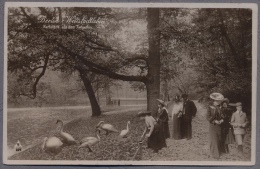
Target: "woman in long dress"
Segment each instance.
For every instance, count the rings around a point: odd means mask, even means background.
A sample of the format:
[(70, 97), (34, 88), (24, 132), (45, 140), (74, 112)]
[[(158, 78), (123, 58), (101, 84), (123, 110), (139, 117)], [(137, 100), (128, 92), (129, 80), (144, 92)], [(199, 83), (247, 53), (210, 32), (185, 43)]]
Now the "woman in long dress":
[(214, 100), (213, 103), (213, 105), (209, 106), (206, 118), (209, 122), (209, 141), (210, 153), (211, 157), (219, 159), (218, 158), (220, 157), (221, 153), (221, 139), (222, 141), (221, 134), (221, 125), (224, 121), (224, 120), (221, 108), (220, 107), (221, 100), (225, 99), (224, 98), (224, 96), (222, 94), (218, 93), (212, 93), (210, 96), (210, 98)]
[(229, 101), (226, 97), (221, 103), (221, 108), (223, 115), (224, 121), (221, 126), (221, 135), (222, 133), (221, 148), (223, 153), (229, 153), (229, 149), (228, 145), (231, 144), (233, 144), (235, 141), (233, 133), (232, 125), (230, 123), (232, 115), (232, 108), (231, 110), (228, 106)]
[(151, 112), (139, 112), (138, 115), (140, 118), (145, 120), (145, 128), (142, 137), (143, 138), (144, 136), (148, 138), (147, 143), (148, 148), (149, 148), (153, 149), (155, 153), (159, 153), (157, 152), (164, 147), (166, 147), (166, 143), (162, 127), (151, 115)]
[(156, 100), (159, 102), (158, 107), (159, 108), (158, 111), (158, 118), (157, 120), (158, 122), (162, 127), (165, 138), (165, 139), (170, 138), (169, 124), (168, 123), (169, 119), (168, 114), (168, 110), (166, 109), (166, 105), (162, 100), (158, 99)]
[(172, 131), (172, 138), (176, 140), (182, 139), (181, 134), (181, 129), (180, 131), (181, 123), (181, 115), (183, 107), (183, 103), (181, 101), (179, 96), (175, 96), (174, 103), (173, 102), (172, 117), (173, 126)]

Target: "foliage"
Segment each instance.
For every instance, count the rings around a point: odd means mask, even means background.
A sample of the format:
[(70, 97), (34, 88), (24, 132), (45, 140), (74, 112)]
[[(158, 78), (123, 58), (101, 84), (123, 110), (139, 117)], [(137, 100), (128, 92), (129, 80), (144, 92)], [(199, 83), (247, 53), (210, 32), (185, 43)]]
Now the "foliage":
[(208, 95), (212, 92), (221, 92), (233, 102), (242, 101), (249, 110), (250, 111), (251, 100), (252, 70), (252, 27), (252, 11), (247, 9), (198, 9), (195, 16), (192, 21), (193, 28), (190, 34), (193, 39), (189, 43), (193, 48), (191, 55), (196, 60), (197, 66), (197, 70), (202, 73), (198, 80), (198, 86), (203, 90), (202, 95)]

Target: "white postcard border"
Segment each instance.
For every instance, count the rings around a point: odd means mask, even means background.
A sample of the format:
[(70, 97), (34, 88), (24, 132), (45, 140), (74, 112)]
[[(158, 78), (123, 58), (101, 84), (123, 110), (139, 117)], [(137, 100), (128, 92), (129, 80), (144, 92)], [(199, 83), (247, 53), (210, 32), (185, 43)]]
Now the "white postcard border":
[[(5, 2), (4, 31), (4, 80), (3, 91), (4, 95), (3, 100), (3, 164), (22, 165), (89, 165), (179, 165), (216, 166), (228, 165), (239, 166), (246, 166), (255, 165), (256, 159), (256, 122), (257, 100), (257, 43), (258, 33), (257, 29), (258, 23), (258, 3), (174, 3), (131, 3), (123, 2), (121, 3), (87, 2), (22, 2)], [(115, 7), (138, 8), (147, 7), (154, 8), (152, 7), (167, 8), (251, 8), (253, 16), (252, 17), (252, 85), (252, 124), (251, 147), (251, 161), (183, 161), (88, 161), (80, 160), (82, 161), (70, 160), (26, 160), (8, 160), (6, 152), (7, 152), (7, 84), (7, 20), (8, 13), (7, 12), (9, 7), (23, 7), (37, 7), (41, 6), (48, 7)]]

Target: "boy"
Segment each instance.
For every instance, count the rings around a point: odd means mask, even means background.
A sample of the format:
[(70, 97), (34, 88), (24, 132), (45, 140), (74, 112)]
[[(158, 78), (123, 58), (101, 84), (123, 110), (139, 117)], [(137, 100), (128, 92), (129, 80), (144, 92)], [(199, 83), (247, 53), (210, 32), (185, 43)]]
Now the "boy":
[(247, 114), (242, 111), (242, 103), (239, 102), (235, 104), (237, 111), (232, 114), (231, 120), (230, 124), (233, 126), (234, 130), (234, 132), (236, 140), (238, 147), (237, 146), (238, 152), (238, 153), (243, 154), (243, 146), (242, 146), (246, 130), (246, 126), (248, 122), (246, 115)]

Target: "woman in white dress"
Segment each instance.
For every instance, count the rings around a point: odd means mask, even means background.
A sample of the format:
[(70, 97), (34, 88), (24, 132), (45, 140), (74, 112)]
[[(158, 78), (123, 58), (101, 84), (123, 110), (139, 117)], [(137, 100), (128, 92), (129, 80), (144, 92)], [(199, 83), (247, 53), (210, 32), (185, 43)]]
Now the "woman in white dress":
[(181, 123), (181, 117), (182, 119), (181, 115), (183, 107), (183, 104), (180, 99), (180, 96), (175, 96), (173, 105), (172, 114), (172, 120), (173, 124), (172, 133), (172, 138), (176, 140), (182, 139), (181, 130), (180, 131)]

